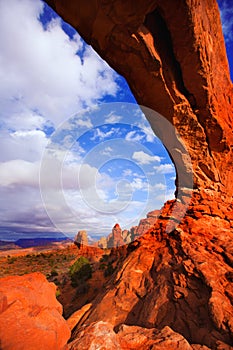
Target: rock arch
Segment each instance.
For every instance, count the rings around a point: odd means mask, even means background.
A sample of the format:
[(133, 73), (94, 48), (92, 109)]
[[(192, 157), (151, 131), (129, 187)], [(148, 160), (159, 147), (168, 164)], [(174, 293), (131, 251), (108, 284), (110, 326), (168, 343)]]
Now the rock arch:
[[(83, 38), (117, 71), (125, 77), (138, 103), (159, 112), (169, 120), (178, 131), (191, 157), (194, 176), (194, 187), (199, 194), (206, 190), (212, 194), (211, 198), (220, 196), (226, 202), (230, 202), (232, 194), (232, 177), (233, 157), (232, 152), (233, 136), (231, 127), (233, 119), (233, 88), (230, 80), (228, 64), (221, 26), (221, 22), (217, 3), (213, 0), (178, 0), (174, 1), (166, 0), (147, 0), (129, 1), (119, 0), (110, 1), (100, 0), (79, 1), (45, 0), (51, 7), (78, 31)], [(169, 147), (171, 157), (175, 163), (183, 164), (184, 172), (187, 166), (185, 157), (178, 145)], [(162, 141), (166, 143), (166, 132), (159, 135)], [(153, 126), (153, 121), (147, 116)]]
[[(177, 129), (191, 157), (194, 179), (194, 189), (192, 199), (186, 214), (176, 229), (166, 230), (168, 222), (174, 222), (174, 211), (182, 212), (182, 203), (171, 201), (166, 203), (154, 227), (139, 239), (128, 246), (115, 251), (120, 257), (117, 269), (106, 287), (106, 291), (95, 299), (92, 306), (88, 312), (84, 311), (72, 334), (70, 349), (79, 349), (82, 344), (82, 334), (89, 336), (90, 331), (89, 327), (100, 327), (103, 321), (109, 322), (111, 326), (124, 340), (124, 332), (135, 335), (141, 332), (150, 332), (149, 328), (155, 327), (163, 332), (167, 325), (182, 335), (198, 350), (203, 344), (214, 350), (227, 349), (233, 345), (233, 291), (232, 278), (233, 256), (233, 207), (232, 201), (233, 159), (232, 151), (233, 137), (232, 131), (233, 113), (233, 89), (230, 77), (218, 7), (215, 0), (70, 0), (45, 0), (49, 5), (78, 31), (83, 38), (117, 71), (125, 77), (138, 103), (158, 112), (167, 118)], [(184, 174), (189, 171), (185, 155), (177, 138), (175, 145), (167, 145), (174, 163), (184, 168)], [(159, 136), (163, 143), (169, 142), (165, 130), (160, 130)], [(153, 117), (148, 112), (146, 116), (153, 127)], [(136, 349), (130, 342), (123, 348)], [(133, 325), (144, 327), (140, 328), (126, 328)], [(174, 349), (180, 347), (175, 341)], [(112, 340), (117, 335), (113, 331)], [(122, 322), (128, 325), (121, 328)]]

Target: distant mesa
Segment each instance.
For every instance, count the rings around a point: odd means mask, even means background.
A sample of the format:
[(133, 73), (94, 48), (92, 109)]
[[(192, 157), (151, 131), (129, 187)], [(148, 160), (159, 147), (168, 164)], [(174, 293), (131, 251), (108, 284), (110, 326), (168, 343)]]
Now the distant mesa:
[(87, 231), (83, 230), (79, 231), (75, 237), (74, 242), (78, 247), (85, 246), (94, 246), (103, 249), (110, 249), (114, 247), (118, 247), (130, 243), (141, 236), (145, 233), (151, 228), (152, 228), (160, 214), (160, 210), (155, 210), (148, 213), (146, 219), (141, 219), (138, 226), (134, 226), (129, 229), (131, 230), (122, 230), (119, 224), (117, 223), (113, 226), (112, 231), (107, 237), (102, 237), (96, 242), (92, 242), (88, 237)]

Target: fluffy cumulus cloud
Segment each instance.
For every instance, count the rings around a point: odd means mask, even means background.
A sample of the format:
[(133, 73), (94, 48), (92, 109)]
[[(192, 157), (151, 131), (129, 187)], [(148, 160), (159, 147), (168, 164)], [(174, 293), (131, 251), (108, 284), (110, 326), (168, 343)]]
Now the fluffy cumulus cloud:
[(153, 162), (160, 162), (161, 160), (161, 158), (159, 156), (155, 155), (151, 155), (143, 151), (134, 152), (132, 158), (140, 164), (144, 165), (149, 164)]
[[(29, 218), (34, 218), (34, 226), (30, 229), (38, 229), (45, 225), (44, 229), (51, 230), (51, 223), (40, 199), (39, 179), (40, 161), (49, 139), (49, 134), (62, 122), (81, 109), (94, 104), (108, 95), (116, 95), (118, 88), (116, 81), (116, 73), (96, 54), (92, 48), (85, 44), (78, 34), (68, 35), (63, 29), (61, 19), (55, 16), (50, 22), (45, 23), (41, 20), (45, 4), (40, 0), (13, 0), (9, 1), (0, 1), (0, 108), (0, 187), (1, 197), (0, 206), (1, 218), (5, 223), (5, 232), (8, 232), (7, 225), (16, 229), (20, 220), (25, 231), (29, 226)], [(63, 184), (65, 188), (72, 188), (78, 184), (74, 175), (77, 171), (73, 165), (66, 165), (63, 174)], [(48, 171), (48, 181), (54, 189), (53, 176), (54, 167)], [(88, 120), (80, 120), (80, 126), (93, 127)], [(83, 183), (87, 182), (89, 177), (87, 175)], [(87, 173), (91, 173), (89, 167)]]
[(16, 118), (19, 113), (29, 113), (36, 110), (47, 119), (51, 120), (55, 123), (59, 123), (84, 105), (88, 105), (108, 94), (116, 94), (117, 85), (114, 79), (116, 74), (106, 65), (91, 48), (83, 43), (78, 34), (70, 38), (62, 29), (60, 19), (54, 19), (44, 28), (38, 18), (43, 11), (43, 3), (38, 0), (13, 0), (0, 2), (0, 71), (1, 83), (0, 90), (1, 112), (3, 116)]
[(175, 173), (175, 170), (173, 164), (169, 163), (167, 164), (161, 164), (158, 166), (154, 166), (154, 168), (156, 172), (156, 173), (161, 174), (170, 174)]

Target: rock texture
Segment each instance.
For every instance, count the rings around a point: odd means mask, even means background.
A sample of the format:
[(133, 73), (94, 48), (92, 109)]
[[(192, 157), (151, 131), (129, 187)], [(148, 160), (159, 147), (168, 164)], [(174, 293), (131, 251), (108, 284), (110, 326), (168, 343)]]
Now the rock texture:
[[(102, 0), (79, 1), (46, 0), (58, 13), (78, 31), (81, 35), (112, 67), (126, 78), (138, 103), (162, 114), (176, 127), (191, 158), (193, 173), (194, 187), (200, 189), (207, 188), (215, 194), (224, 193), (226, 200), (230, 201), (232, 192), (232, 147), (233, 139), (232, 130), (233, 98), (233, 90), (229, 75), (229, 71), (217, 2), (213, 0), (147, 0), (129, 1), (117, 0), (108, 1)], [(179, 138), (167, 134), (167, 130), (159, 130), (158, 124), (154, 124), (153, 115), (146, 111), (146, 116), (154, 129), (168, 150), (176, 166), (177, 174), (177, 184), (186, 187), (191, 186), (186, 177), (190, 170), (186, 154)]]
[[(108, 63), (126, 78), (138, 102), (162, 114), (176, 129), (181, 137), (158, 126), (154, 119), (154, 114), (145, 109), (146, 116), (169, 152), (177, 171), (177, 199), (166, 203), (152, 229), (129, 245), (126, 253), (123, 247), (112, 253), (119, 256), (117, 268), (107, 284), (104, 292), (93, 301), (86, 317), (79, 319), (73, 328), (70, 349), (195, 349), (230, 350), (233, 345), (233, 216), (232, 194), (233, 168), (232, 148), (233, 95), (217, 3), (213, 0), (88, 0), (46, 0), (55, 10), (81, 34)], [(194, 190), (187, 211), (187, 206), (192, 188), (189, 175), (193, 172)], [(113, 239), (118, 237), (119, 227), (115, 227)], [(188, 159), (188, 153), (191, 158), (191, 169)], [(7, 305), (3, 299), (2, 306)]]
[(124, 245), (125, 243), (123, 239), (122, 232), (120, 225), (117, 223), (113, 226), (112, 233), (108, 236), (107, 241), (107, 246), (108, 248), (117, 247)]
[(99, 248), (106, 249), (107, 247), (107, 238), (105, 237), (101, 237), (97, 244)]
[(88, 244), (88, 236), (86, 231), (84, 230), (80, 231), (79, 231), (75, 237), (74, 239), (74, 243), (78, 245), (78, 246), (82, 245), (87, 246)]
[(195, 344), (190, 345), (181, 335), (175, 332), (170, 328), (166, 326), (160, 331), (154, 328), (147, 329), (143, 327), (122, 325), (117, 333), (115, 333), (111, 324), (106, 322), (101, 321), (91, 324), (90, 326), (80, 329), (80, 335), (77, 340), (73, 341), (69, 346), (69, 349), (74, 350), (108, 349), (115, 350), (189, 350), (210, 350), (208, 347)]
[[(119, 247), (126, 244), (129, 244), (141, 236), (145, 233), (151, 228), (153, 227), (159, 216), (160, 212), (159, 210), (155, 210), (153, 211), (148, 213), (146, 218), (145, 219), (141, 219), (138, 226), (134, 226), (129, 230), (122, 230), (119, 224), (115, 224), (113, 228), (111, 233), (106, 237), (101, 237), (101, 239), (93, 244), (99, 248), (105, 249), (109, 249)], [(75, 242), (77, 242), (78, 241), (76, 237)]]
[[(87, 319), (78, 323), (71, 339), (78, 341), (82, 327), (90, 326), (101, 320), (112, 325), (117, 333), (122, 324), (145, 328), (146, 333), (148, 329), (155, 328), (160, 332), (167, 326), (175, 332), (186, 339), (187, 343), (208, 347), (212, 349), (231, 349), (233, 332), (233, 277), (233, 222), (230, 218), (233, 211), (233, 207), (225, 209), (221, 213), (216, 202), (216, 211), (211, 214), (209, 207), (200, 202), (198, 209), (199, 198), (194, 197), (185, 218), (178, 227), (168, 234), (165, 228), (172, 220), (169, 215), (173, 206), (177, 204), (175, 200), (166, 203), (160, 215), (159, 219), (151, 230), (129, 245), (126, 256), (122, 246), (122, 256), (118, 261), (118, 268), (106, 286), (106, 291), (94, 302)], [(173, 349), (179, 349), (178, 345), (173, 345)], [(180, 203), (180, 210), (182, 213), (182, 203)], [(176, 206), (177, 217), (179, 212)]]
[(147, 215), (147, 218), (143, 219), (140, 220), (139, 224), (136, 228), (136, 231), (135, 228), (133, 229), (134, 233), (132, 235), (132, 241), (141, 236), (149, 230), (154, 225), (157, 220), (159, 216), (160, 212), (159, 210), (155, 210), (151, 212), (150, 211)]
[(70, 336), (70, 330), (66, 322), (62, 317), (62, 306), (57, 301), (55, 295), (56, 287), (53, 283), (48, 283), (44, 275), (37, 273), (33, 273), (28, 275), (7, 277), (0, 279), (0, 348), (3, 350), (20, 350), (24, 349), (31, 350), (39, 349), (44, 350), (50, 349), (63, 350), (67, 348), (66, 344)]

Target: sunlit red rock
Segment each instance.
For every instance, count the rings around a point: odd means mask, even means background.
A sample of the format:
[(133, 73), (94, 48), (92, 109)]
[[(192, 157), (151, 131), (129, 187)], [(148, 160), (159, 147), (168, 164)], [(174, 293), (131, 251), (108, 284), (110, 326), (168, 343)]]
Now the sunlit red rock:
[[(172, 123), (180, 136), (171, 138), (166, 129), (158, 130), (151, 115), (147, 112), (146, 116), (169, 152), (177, 171), (176, 185), (181, 194), (179, 199), (167, 202), (151, 230), (129, 245), (127, 254), (120, 248), (112, 254), (119, 257), (117, 268), (109, 281), (103, 294), (93, 301), (88, 318), (79, 322), (72, 335), (71, 349), (91, 349), (95, 348), (118, 349), (147, 349), (147, 345), (152, 349), (205, 349), (224, 350), (232, 348), (233, 330), (233, 269), (233, 222), (232, 190), (233, 174), (233, 163), (232, 152), (233, 94), (217, 2), (206, 0), (195, 0), (174, 1), (168, 0), (108, 1), (100, 0), (78, 1), (46, 0), (66, 21), (75, 27), (87, 42), (91, 44), (108, 63), (126, 78), (138, 102), (161, 114)], [(122, 245), (121, 230), (117, 225), (110, 238), (112, 246)], [(192, 188), (189, 179), (193, 173), (193, 185), (192, 200), (185, 217), (183, 218)], [(6, 301), (2, 299), (2, 310), (6, 308)], [(129, 330), (123, 324), (137, 328)], [(190, 156), (190, 164), (184, 146)], [(1, 315), (7, 314), (8, 307)]]
[(66, 349), (66, 345), (70, 335), (70, 330), (66, 322), (62, 316), (62, 306), (55, 298), (56, 286), (52, 283), (48, 283), (44, 275), (37, 273), (33, 273), (28, 275), (7, 277), (0, 279), (0, 298), (1, 302), (0, 319), (0, 346), (2, 350), (19, 350), (24, 349), (30, 350), (41, 349), (62, 350)]
[[(233, 166), (231, 146), (233, 142), (232, 127), (233, 101), (233, 88), (231, 83), (218, 6), (216, 1), (203, 0), (194, 1), (186, 0), (182, 1), (160, 0), (130, 0), (126, 2), (119, 0), (107, 1), (97, 0), (70, 2), (65, 2), (61, 0), (46, 0), (66, 21), (72, 25), (89, 44), (115, 69), (126, 78), (138, 103), (160, 113), (173, 124), (180, 136), (191, 158), (193, 172), (194, 188), (205, 188), (216, 193), (224, 193), (228, 202), (232, 195)], [(167, 135), (167, 130), (159, 130), (153, 124), (153, 118), (147, 113), (146, 115), (160, 138), (168, 150), (175, 164), (179, 177), (176, 184), (183, 183), (183, 187), (190, 186), (186, 181), (186, 176), (190, 169), (187, 157), (179, 138), (175, 140)]]
[(107, 238), (107, 246), (108, 248), (117, 247), (124, 245), (125, 243), (123, 239), (122, 232), (120, 225), (117, 223), (113, 226), (112, 232)]

